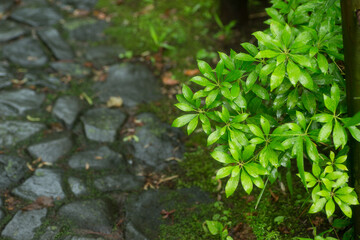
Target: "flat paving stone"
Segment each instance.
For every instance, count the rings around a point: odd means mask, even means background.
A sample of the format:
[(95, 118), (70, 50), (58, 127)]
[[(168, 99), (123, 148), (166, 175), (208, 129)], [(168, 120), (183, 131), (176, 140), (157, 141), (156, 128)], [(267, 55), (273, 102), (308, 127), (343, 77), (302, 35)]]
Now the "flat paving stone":
[(38, 34), (41, 39), (52, 52), (57, 59), (62, 60), (66, 60), (73, 59), (74, 55), (72, 50), (70, 46), (64, 41), (57, 29), (53, 28), (46, 28), (48, 29), (44, 29), (38, 30)]
[(59, 98), (58, 98), (55, 103), (52, 112), (53, 116), (63, 121), (66, 125), (68, 129), (71, 129), (76, 120), (77, 117), (82, 108), (82, 106), (81, 102), (79, 98), (75, 96), (63, 96)]
[(59, 22), (62, 18), (62, 17), (57, 11), (50, 7), (46, 7), (26, 6), (28, 7), (23, 7), (15, 9), (10, 16), (10, 17), (15, 20), (22, 23), (28, 24), (34, 27), (45, 26), (50, 26), (55, 24)]
[(85, 237), (73, 236), (69, 236), (64, 239), (65, 240), (105, 240), (104, 238), (96, 237), (98, 238), (94, 237)]
[(52, 197), (56, 200), (61, 200), (65, 198), (65, 194), (62, 188), (61, 183), (62, 182), (61, 175), (62, 175), (60, 171), (49, 169), (37, 169), (34, 174), (34, 175), (29, 178), (22, 184), (18, 187), (17, 187), (11, 192), (15, 195), (25, 199), (34, 201), (41, 196)]
[(160, 225), (165, 223), (160, 212), (163, 210), (168, 210), (176, 209), (180, 203), (186, 208), (190, 208), (195, 206), (200, 203), (205, 204), (213, 202), (209, 195), (197, 188), (188, 188), (190, 189), (168, 190), (152, 190), (144, 191), (139, 194), (131, 194), (127, 200), (125, 206), (126, 215), (125, 238), (127, 240), (154, 240), (159, 238), (159, 229)]
[(1, 0), (0, 3), (0, 14), (2, 14), (2, 15), (6, 12), (12, 7), (14, 3), (13, 1), (5, 0)]
[(73, 169), (84, 169), (87, 165), (91, 169), (121, 169), (125, 170), (127, 166), (126, 162), (122, 155), (113, 151), (106, 146), (101, 147), (93, 150), (89, 150), (81, 152), (76, 153), (70, 157), (68, 164)]
[(98, 68), (107, 65), (116, 63), (119, 58), (118, 59), (119, 54), (124, 53), (125, 49), (119, 46), (97, 46), (86, 49), (85, 56), (86, 60), (90, 62), (96, 67)]
[(115, 96), (115, 97), (119, 96), (124, 100), (124, 105), (129, 107), (133, 107), (140, 103), (147, 103), (151, 101), (158, 100), (161, 96), (160, 86), (158, 82), (155, 78), (153, 74), (145, 65), (139, 64), (127, 63), (111, 66), (108, 72), (108, 76), (105, 82), (100, 82), (95, 84), (93, 89), (97, 94), (102, 102), (107, 102), (111, 96)]
[(2, 121), (4, 122), (0, 122), (0, 148), (3, 147), (8, 147), (13, 145), (28, 138), (42, 130), (45, 129), (45, 125), (41, 123), (30, 122), (22, 121)]
[(42, 235), (41, 236), (39, 240), (55, 240), (56, 238), (56, 236), (59, 232), (60, 231), (59, 227), (55, 226), (49, 226), (48, 228), (47, 226), (45, 233)]
[[(6, 42), (12, 40), (21, 36), (25, 34), (27, 31), (19, 25), (14, 22), (5, 20), (1, 20), (0, 23), (0, 42)], [(1, 8), (0, 11), (1, 13)]]
[(109, 25), (105, 21), (97, 20), (90, 18), (86, 18), (84, 19), (80, 19), (69, 21), (64, 24), (64, 28), (68, 31), (70, 39), (78, 41), (89, 42), (99, 41), (104, 39), (105, 36), (104, 33), (105, 28)]
[(17, 212), (13, 218), (5, 227), (1, 234), (2, 237), (6, 237), (10, 238), (14, 240), (32, 240), (35, 234), (36, 229), (41, 226), (42, 222), (46, 216), (48, 210), (44, 208), (39, 210), (23, 211), (21, 210)]
[(170, 127), (170, 125), (163, 123), (152, 114), (148, 113), (142, 113), (135, 118), (139, 120), (145, 125), (136, 128), (135, 133), (139, 140), (138, 142), (133, 140), (128, 143), (133, 147), (129, 147), (130, 154), (134, 156), (135, 162), (142, 166), (144, 165), (156, 170), (161, 170), (173, 162), (169, 160), (180, 159), (183, 157), (184, 147), (181, 141), (182, 133), (179, 129)]
[(28, 151), (33, 158), (38, 159), (36, 158), (41, 158), (43, 162), (55, 163), (58, 159), (62, 157), (70, 151), (73, 146), (73, 142), (71, 138), (70, 134), (56, 134), (58, 135), (51, 136), (44, 139), (40, 142), (32, 145), (27, 148)]
[(58, 215), (63, 218), (72, 222), (72, 226), (82, 229), (109, 234), (112, 230), (113, 218), (112, 212), (113, 214), (115, 212), (108, 203), (102, 200), (87, 200), (83, 201), (79, 201), (70, 203), (60, 208), (58, 212)]
[(96, 189), (102, 192), (115, 191), (132, 191), (140, 189), (144, 185), (145, 179), (144, 177), (139, 176), (135, 176), (131, 174), (127, 173), (123, 173), (115, 175), (107, 176), (95, 180), (94, 183)]
[(12, 85), (11, 79), (13, 79), (13, 77), (9, 70), (5, 66), (1, 65), (0, 66), (0, 89), (7, 87)]
[(92, 109), (86, 112), (81, 118), (87, 138), (94, 141), (103, 142), (114, 142), (116, 138), (117, 132), (120, 127), (124, 122), (127, 116), (121, 110), (115, 109), (99, 108), (95, 108), (97, 109)]
[(54, 76), (47, 74), (42, 73), (44, 72), (34, 71), (30, 70), (29, 72), (24, 75), (24, 79), (26, 79), (26, 86), (37, 86), (50, 88), (56, 90), (63, 90), (67, 88), (66, 84), (65, 84), (58, 78)]
[(56, 2), (62, 7), (70, 6), (71, 7), (77, 9), (85, 10), (89, 10), (93, 9), (96, 4), (98, 0), (57, 0)]
[(52, 62), (50, 65), (51, 67), (61, 75), (66, 76), (64, 75), (69, 75), (76, 78), (83, 78), (89, 75), (90, 74), (90, 70), (88, 68), (84, 67), (79, 64), (71, 62)]
[[(21, 90), (9, 91), (1, 91), (0, 94), (0, 108), (1, 110), (1, 105), (6, 105), (15, 110), (13, 116), (22, 115), (27, 111), (36, 109), (40, 108), (41, 105), (45, 99), (45, 95), (43, 94), (36, 93), (35, 91), (27, 89), (19, 89)], [(0, 112), (0, 116), (2, 115)]]
[(39, 42), (31, 38), (23, 38), (5, 46), (3, 49), (3, 53), (4, 57), (8, 59), (15, 64), (17, 64), (23, 67), (39, 67), (43, 66), (47, 63), (48, 59)]
[(76, 197), (86, 194), (88, 192), (87, 189), (86, 185), (84, 183), (81, 179), (73, 177), (69, 177), (68, 179), (68, 183), (70, 187), (71, 190)]
[(3, 155), (0, 155), (0, 190), (3, 190), (14, 184), (18, 183), (23, 177), (24, 175), (27, 171), (26, 160), (17, 156), (5, 155), (1, 154)]

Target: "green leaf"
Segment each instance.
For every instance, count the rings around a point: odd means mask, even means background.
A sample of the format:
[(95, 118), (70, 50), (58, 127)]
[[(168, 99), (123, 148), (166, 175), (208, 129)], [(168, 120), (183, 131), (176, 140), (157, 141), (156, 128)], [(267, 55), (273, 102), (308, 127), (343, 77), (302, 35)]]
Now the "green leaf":
[(269, 100), (269, 94), (266, 89), (257, 84), (254, 84), (252, 90), (258, 97), (264, 100)]
[(360, 130), (355, 126), (350, 126), (352, 127), (348, 127), (348, 129), (353, 138), (357, 141), (360, 142)]
[(181, 110), (186, 112), (191, 111), (195, 111), (195, 109), (191, 106), (189, 104), (183, 103), (178, 103), (174, 105)]
[(214, 89), (216, 90), (212, 90), (206, 98), (205, 101), (207, 107), (209, 107), (215, 100), (219, 93), (219, 89)]
[(246, 84), (247, 92), (251, 90), (252, 87), (256, 81), (258, 77), (258, 74), (254, 71), (252, 71), (248, 76), (246, 80)]
[(290, 55), (292, 60), (302, 66), (306, 67), (311, 68), (311, 62), (309, 58), (307, 56), (303, 55), (291, 54), (293, 55)]
[(254, 33), (253, 34), (260, 43), (273, 50), (279, 50), (279, 44), (271, 37), (263, 32), (259, 31), (258, 31)]
[(305, 45), (310, 41), (312, 40), (312, 38), (311, 34), (307, 31), (302, 31), (295, 39), (292, 44), (291, 47), (292, 48), (297, 48), (301, 47)]
[(207, 141), (207, 146), (209, 146), (216, 142), (225, 132), (223, 129), (225, 128), (220, 128), (218, 129), (209, 135)]
[(226, 166), (228, 167), (224, 167), (218, 170), (216, 175), (216, 179), (220, 179), (225, 177), (231, 174), (232, 170), (233, 170), (234, 166)]
[(305, 140), (306, 146), (306, 150), (309, 157), (312, 161), (317, 162), (319, 158), (319, 153), (318, 153), (316, 145), (311, 141), (309, 137), (306, 137)]
[(298, 101), (298, 91), (297, 89), (293, 89), (295, 90), (291, 91), (289, 95), (288, 94), (287, 105), (288, 109), (291, 109), (295, 107)]
[(232, 96), (231, 93), (229, 89), (225, 87), (223, 87), (219, 90), (221, 90), (221, 94), (226, 98), (230, 100), (232, 100)]
[(243, 155), (242, 153), (243, 160), (247, 160), (252, 156), (253, 156), (256, 146), (257, 145), (249, 144), (244, 147)]
[(270, 133), (270, 124), (268, 120), (262, 116), (261, 115), (260, 121), (263, 132), (267, 135)]
[(304, 131), (306, 128), (306, 121), (305, 117), (301, 112), (297, 111), (296, 112), (297, 121)]
[(330, 122), (329, 122), (322, 126), (322, 128), (320, 130), (318, 137), (318, 141), (322, 142), (328, 140), (329, 135), (330, 136), (333, 126), (333, 124), (331, 120)]
[(241, 174), (241, 183), (244, 189), (247, 194), (250, 194), (253, 189), (253, 185), (252, 181), (250, 177), (247, 173), (246, 171), (242, 171)]
[(324, 94), (323, 93), (324, 102), (327, 109), (334, 113), (335, 113), (336, 109), (336, 104), (335, 100), (334, 100), (331, 98)]
[(225, 81), (228, 82), (232, 82), (236, 80), (240, 79), (243, 74), (244, 73), (239, 70), (233, 70), (229, 72), (225, 78)]
[(262, 79), (266, 78), (269, 74), (273, 72), (276, 67), (276, 63), (275, 62), (271, 62), (273, 63), (270, 63), (262, 67), (260, 71), (260, 78)]
[(202, 127), (204, 131), (206, 134), (210, 134), (211, 132), (211, 125), (209, 120), (208, 117), (203, 114), (199, 114), (200, 119), (202, 123)]
[(272, 51), (274, 50), (270, 50), (266, 49), (268, 50), (263, 50), (259, 52), (258, 53), (255, 57), (256, 58), (272, 58), (276, 57), (281, 53), (277, 51), (278, 52)]
[(275, 69), (271, 76), (270, 83), (270, 87), (272, 92), (275, 88), (277, 88), (282, 83), (285, 76), (285, 64), (283, 63), (279, 65), (275, 68)]
[(296, 145), (293, 147), (297, 147), (296, 148), (297, 166), (299, 171), (300, 177), (304, 185), (305, 186), (306, 186), (305, 175), (304, 167), (303, 150), (303, 139), (302, 137), (298, 137), (297, 140)]
[(238, 175), (232, 176), (230, 177), (225, 187), (226, 198), (227, 197), (228, 197), (232, 195), (236, 189), (238, 185), (240, 177), (240, 174), (236, 174)]
[(347, 186), (344, 187), (339, 189), (335, 192), (337, 196), (338, 195), (346, 195), (352, 193), (354, 190), (355, 189)]
[(253, 124), (249, 124), (246, 126), (248, 126), (250, 130), (254, 135), (263, 139), (265, 138), (263, 133), (259, 127)]
[(267, 170), (259, 164), (257, 163), (252, 162), (244, 165), (244, 167), (250, 176), (256, 178), (260, 175), (265, 175), (267, 174)]
[(328, 61), (325, 56), (320, 53), (318, 53), (317, 59), (318, 65), (322, 73), (327, 74), (328, 70)]
[(321, 198), (319, 199), (313, 203), (311, 207), (310, 208), (309, 213), (316, 213), (322, 210), (324, 207), (326, 203), (327, 202), (325, 198)]
[(189, 100), (187, 101), (191, 102), (193, 97), (193, 93), (190, 88), (186, 85), (184, 84), (182, 88), (182, 92), (186, 100)]
[(333, 133), (333, 141), (336, 149), (340, 146), (342, 145), (342, 149), (346, 144), (347, 140), (346, 133), (344, 129), (339, 123), (336, 119)]
[(251, 178), (253, 183), (254, 184), (259, 188), (263, 189), (264, 187), (264, 183), (261, 177), (259, 176), (260, 177), (253, 178), (253, 177)]
[(243, 97), (241, 93), (240, 93), (236, 99), (235, 98), (234, 102), (237, 106), (241, 108), (245, 108), (247, 107), (247, 103), (245, 98)]
[(196, 116), (196, 117), (192, 119), (189, 123), (187, 127), (187, 132), (189, 136), (193, 131), (194, 131), (198, 124), (198, 116)]
[(330, 114), (327, 114), (323, 113), (321, 114), (317, 114), (312, 117), (312, 119), (318, 122), (324, 123), (328, 123), (328, 122), (332, 121), (334, 116)]
[(224, 64), (223, 60), (220, 60), (217, 65), (215, 69), (216, 74), (218, 79), (221, 80), (222, 80), (222, 77), (224, 68)]
[(222, 163), (236, 163), (236, 162), (231, 156), (226, 153), (218, 151), (215, 151), (211, 153), (211, 156), (216, 160)]
[(360, 112), (358, 112), (345, 123), (344, 127), (347, 127), (356, 125), (360, 123)]
[(242, 43), (241, 46), (253, 56), (257, 55), (258, 51), (257, 47), (254, 45), (250, 43), (246, 42), (244, 43)]
[(219, 52), (220, 59), (223, 60), (226, 67), (227, 68), (230, 70), (234, 70), (235, 68), (235, 66), (231, 58), (227, 55), (225, 53)]
[(343, 202), (350, 205), (358, 205), (359, 203), (357, 197), (351, 194), (346, 194), (348, 195), (337, 195), (338, 198)]
[(212, 221), (206, 220), (206, 223), (209, 230), (212, 235), (216, 235), (220, 234), (223, 228), (223, 226), (220, 222), (216, 221)]
[(248, 54), (242, 53), (240, 53), (236, 55), (235, 58), (235, 59), (243, 61), (252, 61), (250, 62), (256, 61), (256, 59), (250, 55)]
[(287, 47), (289, 46), (291, 41), (292, 33), (291, 29), (288, 24), (286, 24), (281, 37), (282, 41), (285, 45)]
[(332, 216), (335, 210), (335, 205), (334, 201), (330, 198), (326, 204), (325, 209), (327, 217), (328, 218)]
[(189, 122), (198, 115), (196, 114), (187, 114), (182, 116), (181, 116), (175, 119), (172, 125), (174, 127), (181, 127), (188, 123)]
[(352, 218), (352, 211), (349, 205), (343, 202), (337, 197), (335, 195), (334, 199), (335, 201), (338, 205), (342, 211), (347, 217)]
[(243, 121), (246, 120), (249, 115), (249, 113), (240, 113), (242, 114), (238, 114), (232, 121), (232, 122), (236, 122), (238, 123)]
[(299, 78), (300, 83), (306, 88), (310, 90), (314, 90), (314, 83), (311, 77), (308, 72), (307, 72), (304, 70), (302, 70)]
[(199, 76), (196, 76), (194, 77), (189, 80), (201, 86), (205, 86), (214, 85), (216, 84), (210, 82), (210, 81), (203, 77)]
[(294, 85), (292, 86), (296, 86), (297, 83), (300, 77), (301, 71), (299, 67), (292, 61), (289, 58), (287, 65), (287, 71), (289, 78), (290, 82)]
[(335, 102), (335, 109), (339, 103), (340, 99), (340, 90), (337, 84), (334, 83), (331, 88), (331, 97)]
[(240, 92), (240, 87), (238, 83), (236, 83), (238, 82), (234, 83), (231, 89), (231, 96), (233, 100), (237, 98), (239, 96)]

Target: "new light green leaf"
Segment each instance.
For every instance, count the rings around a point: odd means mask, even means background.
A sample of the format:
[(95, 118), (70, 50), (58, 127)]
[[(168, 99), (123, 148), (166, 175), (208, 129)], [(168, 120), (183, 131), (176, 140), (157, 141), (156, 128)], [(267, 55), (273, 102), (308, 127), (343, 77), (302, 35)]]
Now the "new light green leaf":
[(309, 213), (316, 213), (322, 210), (324, 207), (326, 203), (327, 202), (325, 198), (321, 198), (319, 199), (313, 203), (311, 207), (310, 208)]
[(217, 151), (215, 151), (211, 153), (211, 156), (216, 160), (222, 163), (236, 163), (236, 161), (228, 154), (223, 152)]
[(257, 55), (258, 51), (257, 47), (254, 45), (250, 43), (246, 42), (244, 43), (242, 43), (241, 46), (253, 56)]
[(335, 124), (333, 134), (333, 141), (336, 149), (341, 146), (342, 146), (342, 149), (346, 144), (347, 140), (346, 133), (344, 129), (341, 125), (337, 120), (335, 120)]
[(187, 114), (182, 116), (181, 116), (175, 119), (172, 125), (174, 127), (181, 127), (188, 123), (189, 122), (198, 115), (196, 114)]
[(328, 62), (328, 61), (324, 55), (320, 53), (318, 53), (317, 59), (318, 65), (322, 73), (327, 74), (329, 65)]
[(238, 175), (232, 176), (230, 177), (225, 187), (226, 198), (227, 197), (228, 197), (232, 195), (236, 189), (239, 183), (240, 175), (241, 174), (236, 174)]
[(220, 128), (216, 130), (208, 136), (207, 142), (207, 146), (209, 146), (216, 142), (225, 132), (222, 127), (220, 130)]
[(311, 68), (311, 63), (310, 59), (307, 56), (303, 55), (294, 54), (290, 55), (292, 60), (297, 63), (301, 66), (302, 66), (306, 67)]
[(331, 121), (322, 126), (322, 128), (321, 128), (318, 136), (318, 140), (321, 142), (328, 140), (329, 135), (330, 136), (333, 126), (333, 122)]
[(189, 136), (193, 131), (194, 131), (198, 124), (198, 115), (190, 121), (187, 127), (187, 132)]
[(335, 113), (336, 109), (336, 104), (335, 100), (324, 94), (323, 96), (325, 105), (327, 109), (334, 113)]
[(182, 88), (182, 92), (186, 100), (189, 100), (187, 101), (191, 102), (193, 97), (193, 93), (191, 89), (186, 85), (184, 84)]
[(287, 67), (287, 71), (290, 82), (294, 85), (292, 86), (296, 86), (297, 83), (300, 77), (301, 71), (299, 67), (291, 60), (288, 60)]
[(333, 200), (331, 199), (329, 199), (325, 206), (325, 209), (327, 217), (328, 218), (332, 216), (335, 210), (335, 204)]
[(214, 85), (216, 84), (210, 82), (210, 81), (203, 77), (199, 76), (196, 76), (194, 77), (189, 80), (201, 86), (205, 86)]
[(186, 112), (190, 111), (194, 111), (195, 109), (191, 106), (189, 104), (183, 103), (178, 103), (174, 105), (181, 110)]
[(253, 183), (250, 177), (247, 173), (246, 171), (241, 171), (241, 183), (244, 189), (247, 194), (250, 194), (253, 189)]
[(209, 107), (215, 100), (219, 93), (219, 89), (214, 89), (216, 90), (212, 90), (206, 98), (205, 101), (207, 107)]
[(306, 31), (302, 31), (295, 39), (292, 44), (291, 47), (292, 48), (297, 48), (301, 47), (305, 45), (310, 41), (311, 41), (312, 37), (310, 33)]
[(252, 62), (257, 60), (252, 56), (248, 54), (242, 53), (240, 53), (236, 55), (235, 58), (235, 59), (243, 61), (248, 61)]
[(257, 84), (254, 84), (252, 90), (258, 97), (264, 100), (269, 100), (269, 94), (266, 89)]
[(310, 90), (314, 90), (314, 83), (312, 78), (308, 72), (305, 71), (307, 70), (301, 70), (301, 73), (299, 79), (300, 83), (306, 88)]
[(262, 116), (261, 115), (260, 121), (263, 132), (267, 135), (270, 133), (270, 124), (268, 120)]
[(218, 170), (216, 175), (216, 179), (220, 179), (225, 177), (231, 174), (232, 170), (233, 170), (234, 166), (226, 166), (228, 167), (224, 167)]
[(246, 126), (248, 126), (250, 130), (254, 135), (263, 139), (265, 138), (263, 133), (259, 127), (253, 124), (249, 124)]
[(268, 50), (263, 50), (259, 52), (258, 53), (255, 57), (256, 58), (272, 58), (277, 57), (280, 53), (280, 52), (267, 49)]

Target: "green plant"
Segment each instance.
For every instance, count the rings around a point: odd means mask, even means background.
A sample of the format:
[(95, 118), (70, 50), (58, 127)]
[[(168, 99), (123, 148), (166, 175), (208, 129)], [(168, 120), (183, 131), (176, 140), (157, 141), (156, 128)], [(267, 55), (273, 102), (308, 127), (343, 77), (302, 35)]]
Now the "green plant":
[[(357, 127), (360, 122), (360, 114), (350, 118), (346, 116), (345, 85), (341, 63), (344, 59), (343, 52), (340, 3), (335, 0), (294, 0), (290, 1), (272, 0), (273, 7), (265, 9), (271, 18), (265, 22), (271, 26), (268, 30), (252, 33), (258, 41), (258, 46), (248, 43), (241, 44), (248, 53), (237, 53), (231, 49), (230, 56), (219, 52), (220, 60), (214, 70), (206, 61), (198, 60), (198, 67), (203, 76), (193, 77), (190, 81), (203, 88), (194, 93), (187, 85), (183, 85), (182, 92), (176, 99), (180, 102), (174, 105), (188, 114), (179, 117), (173, 122), (173, 126), (180, 127), (187, 125), (187, 131), (190, 135), (197, 127), (200, 121), (203, 130), (207, 135), (207, 146), (214, 146), (211, 156), (225, 166), (217, 171), (217, 179), (229, 177), (225, 187), (225, 191), (227, 198), (232, 195), (240, 183), (243, 188), (249, 195), (255, 186), (265, 189), (264, 179), (274, 182), (279, 176), (278, 168), (284, 166), (287, 170), (286, 177), (290, 193), (293, 192), (291, 171), (296, 163), (299, 176), (306, 189), (312, 188), (311, 194), (312, 202), (309, 213), (325, 212), (328, 218), (334, 214), (336, 206), (350, 219), (353, 214), (350, 206), (359, 204), (357, 196), (353, 188), (348, 186), (347, 161), (347, 144), (349, 135), (360, 142), (360, 131)], [(305, 170), (309, 168), (311, 172)]]

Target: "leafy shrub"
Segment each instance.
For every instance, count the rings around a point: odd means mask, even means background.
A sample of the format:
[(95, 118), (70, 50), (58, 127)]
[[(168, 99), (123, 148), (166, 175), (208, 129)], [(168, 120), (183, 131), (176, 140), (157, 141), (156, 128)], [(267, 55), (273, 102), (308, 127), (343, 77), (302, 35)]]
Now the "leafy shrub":
[[(351, 206), (359, 203), (354, 189), (348, 186), (347, 159), (349, 133), (360, 142), (360, 131), (356, 126), (359, 122), (359, 114), (349, 119), (346, 114), (345, 85), (341, 63), (344, 59), (343, 54), (340, 2), (328, 0), (295, 0), (291, 1), (273, 0), (272, 7), (266, 10), (271, 18), (265, 22), (271, 27), (267, 30), (253, 33), (258, 41), (258, 46), (248, 43), (240, 44), (249, 53), (237, 53), (231, 49), (230, 56), (219, 52), (220, 60), (214, 69), (206, 62), (199, 60), (198, 66), (202, 76), (193, 77), (190, 81), (200, 86), (200, 90), (193, 92), (188, 86), (183, 85), (182, 94), (177, 95), (178, 102), (175, 106), (187, 113), (174, 121), (172, 126), (179, 127), (187, 125), (187, 131), (190, 135), (199, 125), (207, 135), (207, 146), (215, 145), (211, 157), (225, 165), (217, 171), (217, 179), (228, 178), (225, 188), (227, 198), (232, 195), (240, 183), (243, 188), (249, 195), (254, 187), (265, 188), (265, 179), (273, 183), (279, 175), (278, 168), (283, 167), (287, 169), (286, 177), (290, 193), (292, 190), (292, 179), (291, 170), (296, 163), (299, 176), (306, 189), (311, 189), (312, 205), (308, 213), (315, 213), (324, 210), (328, 218), (332, 216), (337, 205), (346, 216), (352, 218)], [(311, 165), (311, 172), (305, 171), (306, 161)]]

